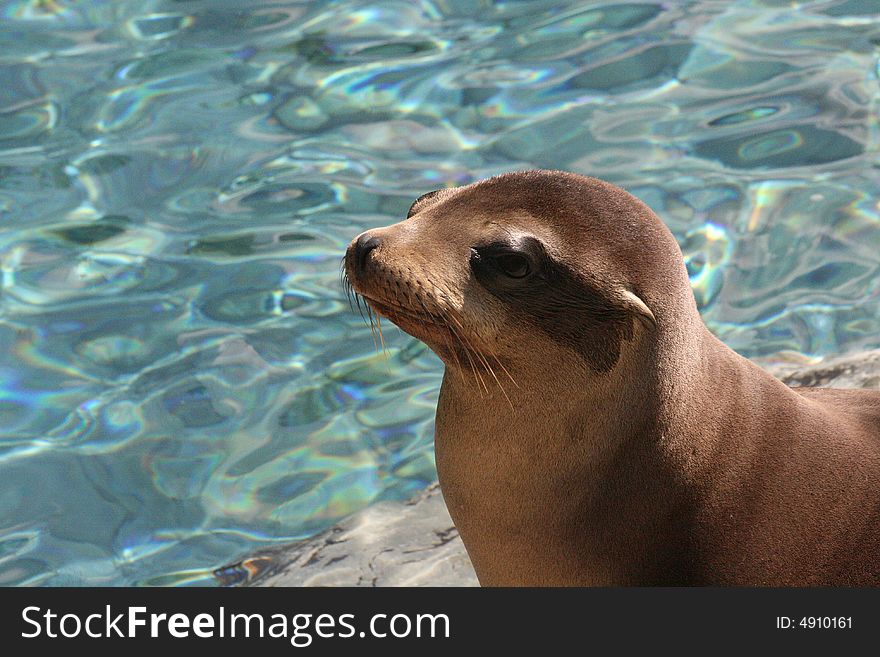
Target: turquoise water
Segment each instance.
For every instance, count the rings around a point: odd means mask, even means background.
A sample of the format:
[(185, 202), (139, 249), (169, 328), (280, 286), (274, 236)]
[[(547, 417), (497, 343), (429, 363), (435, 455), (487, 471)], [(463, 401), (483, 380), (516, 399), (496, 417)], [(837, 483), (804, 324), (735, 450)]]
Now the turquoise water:
[(654, 207), (680, 238), (703, 316), (721, 338), (745, 355), (812, 358), (880, 344), (880, 162), (878, 140), (880, 9), (876, 0), (789, 2), (766, 0), (611, 3), (543, 1), (275, 2), (79, 2), (32, 0), (0, 4), (0, 585), (209, 584), (212, 569), (274, 542), (305, 537), (377, 499), (407, 497), (434, 479), (430, 432), (442, 365), (419, 342), (387, 330), (388, 356), (378, 354), (366, 325), (350, 310), (339, 282), (339, 262), (348, 240), (367, 227), (397, 221), (420, 193), (518, 168), (561, 168), (599, 176), (624, 186)]

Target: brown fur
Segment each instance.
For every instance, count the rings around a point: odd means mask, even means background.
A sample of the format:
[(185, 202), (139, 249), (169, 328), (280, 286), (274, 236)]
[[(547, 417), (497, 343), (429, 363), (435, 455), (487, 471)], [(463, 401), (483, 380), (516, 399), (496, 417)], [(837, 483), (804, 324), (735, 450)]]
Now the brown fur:
[[(598, 180), (561, 172), (534, 171), (506, 175), (419, 198), (405, 222), (368, 232), (380, 242), (359, 272), (350, 247), (345, 266), (352, 285), (374, 308), (432, 347), (447, 365), (437, 410), (435, 446), (442, 492), (483, 585), (880, 585), (880, 391), (791, 389), (721, 343), (705, 327), (697, 311), (679, 248), (671, 233), (648, 207), (622, 190)], [(484, 273), (478, 249), (498, 240), (513, 244), (539, 244), (528, 253), (539, 270), (525, 285)]]

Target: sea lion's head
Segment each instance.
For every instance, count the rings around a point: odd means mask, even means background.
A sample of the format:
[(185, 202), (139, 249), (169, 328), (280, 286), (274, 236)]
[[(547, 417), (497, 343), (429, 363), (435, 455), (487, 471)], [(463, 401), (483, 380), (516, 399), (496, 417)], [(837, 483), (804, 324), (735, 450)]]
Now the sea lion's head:
[(528, 171), (506, 174), (461, 187), (440, 189), (417, 198), (404, 221), (364, 232), (354, 239), (346, 252), (345, 271), (352, 288), (374, 310), (431, 347), (449, 368), (520, 370), (536, 359), (549, 362), (574, 355), (588, 371), (600, 374), (613, 370), (627, 344), (656, 332), (671, 315), (693, 301), (680, 250), (672, 234), (646, 205), (625, 191), (598, 179), (556, 171)]

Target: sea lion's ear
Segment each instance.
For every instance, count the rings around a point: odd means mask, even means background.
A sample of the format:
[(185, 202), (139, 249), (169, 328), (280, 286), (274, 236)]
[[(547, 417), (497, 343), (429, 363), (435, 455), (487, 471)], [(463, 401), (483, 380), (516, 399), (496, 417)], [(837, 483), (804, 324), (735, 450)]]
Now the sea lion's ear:
[(444, 191), (447, 188), (440, 188), (442, 189), (435, 190), (422, 195), (414, 201), (409, 210), (406, 217), (407, 219), (414, 215), (418, 206), (428, 200)]
[(634, 313), (647, 329), (652, 330), (656, 329), (656, 320), (653, 313), (644, 301), (633, 292), (623, 287), (619, 292), (621, 300), (630, 312)]

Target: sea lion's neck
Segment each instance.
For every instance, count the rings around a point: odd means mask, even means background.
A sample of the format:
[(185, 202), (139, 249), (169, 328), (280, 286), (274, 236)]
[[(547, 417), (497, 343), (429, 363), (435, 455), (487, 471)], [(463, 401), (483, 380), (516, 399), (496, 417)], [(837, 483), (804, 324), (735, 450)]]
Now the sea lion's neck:
[[(632, 353), (616, 372), (589, 380), (570, 367), (534, 375), (541, 382), (505, 386), (506, 396), (494, 387), (480, 393), (473, 381), (447, 370), (438, 405), (436, 432), (437, 469), (447, 504), (483, 584), (572, 584), (595, 585), (656, 583), (687, 580), (682, 564), (687, 563), (688, 545), (681, 543), (687, 532), (680, 524), (693, 513), (687, 474), (688, 463), (679, 462), (679, 445), (664, 443), (664, 436), (682, 435), (682, 428), (667, 424), (676, 420), (657, 400), (681, 403), (677, 398), (688, 395), (686, 389), (663, 389), (674, 377), (663, 378), (664, 368), (631, 368), (647, 354)], [(699, 346), (690, 344), (687, 358), (700, 358)], [(687, 368), (687, 362), (669, 363)], [(682, 381), (680, 371), (673, 380)]]

